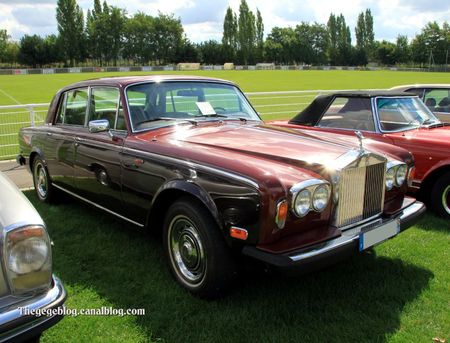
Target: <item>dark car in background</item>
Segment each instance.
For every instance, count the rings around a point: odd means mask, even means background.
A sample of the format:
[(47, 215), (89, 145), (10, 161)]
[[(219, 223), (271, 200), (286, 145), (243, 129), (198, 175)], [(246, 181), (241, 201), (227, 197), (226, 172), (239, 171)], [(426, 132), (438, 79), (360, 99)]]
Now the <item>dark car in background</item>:
[(164, 249), (170, 270), (179, 284), (198, 296), (210, 298), (223, 294), (235, 277), (239, 255), (245, 255), (282, 270), (317, 268), (371, 247), (397, 235), (401, 231), (411, 226), (426, 210), (423, 204), (406, 195), (408, 174), (413, 165), (412, 156), (407, 151), (391, 146), (381, 152), (367, 150), (364, 146), (339, 142), (326, 136), (318, 137), (264, 124), (238, 87), (230, 82), (217, 79), (188, 76), (155, 76), (110, 78), (78, 82), (59, 91), (52, 102), (44, 126), (21, 129), (19, 136), (21, 151), (19, 161), (28, 164), (32, 173), (38, 197), (43, 201), (53, 201), (57, 191), (63, 191), (140, 227), (162, 232)]

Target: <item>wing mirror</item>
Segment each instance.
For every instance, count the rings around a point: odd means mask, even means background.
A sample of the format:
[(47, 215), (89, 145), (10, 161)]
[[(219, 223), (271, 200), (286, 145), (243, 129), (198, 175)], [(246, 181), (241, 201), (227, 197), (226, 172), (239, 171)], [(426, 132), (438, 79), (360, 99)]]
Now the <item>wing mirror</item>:
[(88, 123), (89, 132), (94, 133), (109, 131), (110, 127), (109, 122), (107, 119), (100, 119), (98, 120), (93, 120)]

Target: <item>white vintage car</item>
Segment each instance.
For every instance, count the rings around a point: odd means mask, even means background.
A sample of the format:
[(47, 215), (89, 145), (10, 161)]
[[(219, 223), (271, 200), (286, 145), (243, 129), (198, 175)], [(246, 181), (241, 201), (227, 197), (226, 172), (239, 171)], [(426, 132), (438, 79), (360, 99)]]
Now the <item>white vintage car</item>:
[[(51, 243), (43, 220), (28, 200), (9, 179), (0, 173), (0, 245), (2, 272), (0, 272), (0, 342), (11, 341), (17, 342), (28, 341), (37, 341), (43, 331), (61, 320), (66, 293), (60, 280), (52, 275), (52, 264)], [(54, 312), (39, 316), (35, 316), (48, 310)]]

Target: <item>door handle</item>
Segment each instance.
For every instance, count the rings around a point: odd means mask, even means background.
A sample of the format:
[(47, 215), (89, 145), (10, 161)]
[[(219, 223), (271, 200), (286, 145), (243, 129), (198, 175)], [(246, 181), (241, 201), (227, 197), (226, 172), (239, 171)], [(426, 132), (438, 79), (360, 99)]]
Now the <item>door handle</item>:
[(46, 134), (47, 136), (51, 136), (54, 134), (50, 132), (47, 132)]

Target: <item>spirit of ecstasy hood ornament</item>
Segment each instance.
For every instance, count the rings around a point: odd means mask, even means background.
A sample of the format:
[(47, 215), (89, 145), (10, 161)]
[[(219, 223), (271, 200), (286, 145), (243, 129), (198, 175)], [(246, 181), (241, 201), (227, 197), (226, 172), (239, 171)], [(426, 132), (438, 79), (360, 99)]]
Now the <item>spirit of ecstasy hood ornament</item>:
[(355, 131), (355, 135), (356, 135), (359, 141), (359, 148), (360, 152), (364, 152), (363, 142), (363, 138), (364, 140), (365, 138), (362, 133), (358, 130), (359, 131)]

